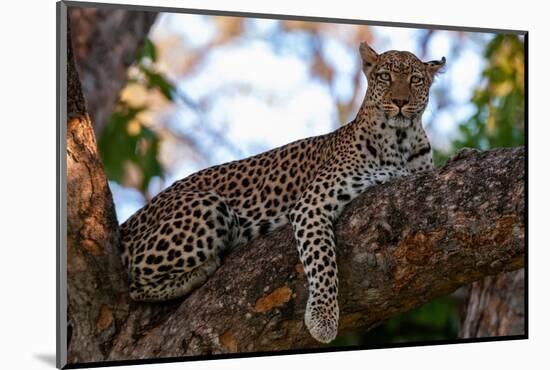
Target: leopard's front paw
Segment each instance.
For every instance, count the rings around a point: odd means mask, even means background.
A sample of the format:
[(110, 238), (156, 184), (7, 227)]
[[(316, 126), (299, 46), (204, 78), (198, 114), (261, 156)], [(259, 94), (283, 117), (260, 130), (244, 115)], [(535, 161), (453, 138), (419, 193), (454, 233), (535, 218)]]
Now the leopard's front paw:
[(305, 323), (312, 337), (318, 341), (324, 343), (328, 343), (332, 341), (336, 338), (338, 330), (338, 319), (339, 313), (337, 304), (329, 305), (319, 301), (312, 305), (310, 301), (308, 300), (305, 316)]

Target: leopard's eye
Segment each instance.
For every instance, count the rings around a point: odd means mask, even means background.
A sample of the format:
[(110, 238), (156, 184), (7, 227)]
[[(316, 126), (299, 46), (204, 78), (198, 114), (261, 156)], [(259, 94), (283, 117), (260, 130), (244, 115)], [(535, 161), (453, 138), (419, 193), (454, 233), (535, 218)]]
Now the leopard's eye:
[(418, 76), (412, 76), (410, 82), (414, 84), (418, 83), (422, 81), (422, 78)]
[(385, 72), (378, 74), (379, 79), (383, 81), (390, 81), (391, 79), (391, 77), (389, 73)]

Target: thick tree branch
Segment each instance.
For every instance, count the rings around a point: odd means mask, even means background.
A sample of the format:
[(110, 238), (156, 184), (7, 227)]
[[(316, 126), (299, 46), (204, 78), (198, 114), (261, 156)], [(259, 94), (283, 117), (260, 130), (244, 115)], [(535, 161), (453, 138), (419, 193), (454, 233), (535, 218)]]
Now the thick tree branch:
[[(340, 334), (352, 328), (371, 327), (392, 316), (412, 309), (485, 276), (522, 268), (524, 258), (524, 148), (483, 151), (465, 150), (443, 167), (431, 172), (405, 178), (372, 188), (346, 208), (336, 226), (340, 288)], [(233, 352), (268, 351), (320, 347), (308, 333), (302, 321), (307, 297), (306, 281), (295, 250), (295, 244), (290, 227), (285, 228), (232, 252), (217, 272), (208, 282), (185, 299), (170, 303), (156, 304), (131, 303), (127, 320), (114, 340), (109, 360), (201, 355)]]

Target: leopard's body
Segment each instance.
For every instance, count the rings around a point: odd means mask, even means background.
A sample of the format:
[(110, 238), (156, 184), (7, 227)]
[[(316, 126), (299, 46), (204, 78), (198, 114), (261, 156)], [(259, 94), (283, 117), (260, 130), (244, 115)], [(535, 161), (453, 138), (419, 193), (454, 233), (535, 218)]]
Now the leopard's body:
[(429, 90), (434, 76), (445, 61), (423, 63), (411, 53), (391, 51), (379, 55), (363, 42), (360, 48), (364, 71), (368, 80), (368, 88), (364, 102), (354, 120), (330, 134), (303, 139), (252, 157), (205, 169), (175, 183), (163, 191), (121, 225), (123, 261), (130, 272), (130, 295), (134, 300), (161, 301), (183, 296), (202, 284), (219, 266), (221, 253), (228, 248), (243, 243), (274, 230), (288, 222), (292, 224), (309, 287), (309, 295), (305, 318), (306, 325), (314, 338), (322, 342), (329, 342), (336, 337), (339, 313), (337, 300), (338, 284), (335, 241), (332, 224), (345, 205), (370, 186), (432, 167), (431, 149), (420, 119), (428, 101)]

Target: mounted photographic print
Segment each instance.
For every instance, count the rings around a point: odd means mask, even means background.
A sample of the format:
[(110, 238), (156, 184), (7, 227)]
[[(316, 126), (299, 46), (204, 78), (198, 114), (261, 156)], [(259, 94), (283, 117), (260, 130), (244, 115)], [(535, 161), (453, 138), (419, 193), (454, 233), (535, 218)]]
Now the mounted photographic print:
[(527, 32), (394, 23), (377, 20), (354, 20), (121, 5), (60, 2), (58, 6), (58, 322), (57, 365), (65, 368), (367, 349), (527, 338), (525, 260), (526, 236)]

